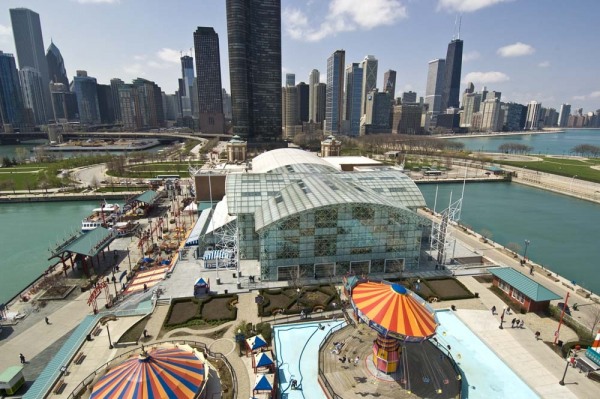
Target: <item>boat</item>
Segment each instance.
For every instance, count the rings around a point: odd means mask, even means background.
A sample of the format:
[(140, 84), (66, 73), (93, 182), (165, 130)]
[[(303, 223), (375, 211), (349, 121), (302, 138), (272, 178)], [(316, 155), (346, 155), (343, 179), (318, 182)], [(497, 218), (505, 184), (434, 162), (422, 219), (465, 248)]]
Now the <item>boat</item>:
[(139, 227), (139, 223), (130, 221), (126, 221), (128, 222), (118, 222), (113, 225), (112, 229), (117, 232), (117, 237), (125, 237), (130, 235), (134, 233)]
[(105, 202), (98, 208), (94, 208), (91, 215), (82, 220), (82, 224), (81, 231), (84, 233), (95, 229), (98, 227), (110, 227), (117, 223), (121, 215), (120, 210), (120, 206), (117, 204), (110, 204)]

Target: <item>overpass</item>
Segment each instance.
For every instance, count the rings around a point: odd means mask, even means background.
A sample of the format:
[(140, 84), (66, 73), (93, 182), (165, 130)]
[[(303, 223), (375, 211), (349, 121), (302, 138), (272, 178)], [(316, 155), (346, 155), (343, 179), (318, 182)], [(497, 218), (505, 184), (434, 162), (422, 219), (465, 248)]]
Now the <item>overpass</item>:
[[(85, 132), (76, 131), (72, 132), (65, 132), (61, 133), (64, 139), (85, 137), (106, 138), (114, 139), (117, 138), (137, 138), (141, 139), (145, 138), (166, 139), (180, 139), (201, 141), (205, 139), (219, 138), (221, 140), (227, 140), (233, 136), (226, 134), (199, 133), (195, 134), (169, 131), (155, 132)], [(29, 140), (45, 139), (48, 140), (48, 133), (44, 132), (22, 132), (20, 133), (0, 133), (0, 144), (14, 144)]]

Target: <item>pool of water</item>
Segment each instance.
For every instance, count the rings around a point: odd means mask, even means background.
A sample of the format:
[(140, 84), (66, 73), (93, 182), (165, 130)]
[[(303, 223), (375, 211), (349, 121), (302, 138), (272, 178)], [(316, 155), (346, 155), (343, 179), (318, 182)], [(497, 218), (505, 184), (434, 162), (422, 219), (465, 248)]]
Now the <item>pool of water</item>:
[[(462, 398), (476, 399), (501, 398), (506, 397), (522, 399), (540, 397), (517, 375), (451, 311), (436, 311), (440, 325), (437, 330), (437, 340), (444, 346), (450, 345), (452, 355), (463, 375)], [(319, 346), (331, 331), (336, 331), (346, 325), (345, 321), (332, 322), (322, 321), (274, 326), (274, 338), (278, 369), (279, 391), (282, 398), (291, 399), (305, 398), (310, 399), (326, 398), (318, 383), (318, 356)], [(291, 379), (296, 379), (302, 389), (291, 390)], [(324, 326), (322, 331), (318, 325)]]
[[(290, 399), (297, 399), (301, 398), (312, 399), (326, 398), (318, 382), (318, 354), (320, 345), (332, 330), (337, 330), (346, 325), (345, 321), (323, 321), (273, 326), (273, 333), (277, 358), (278, 378), (280, 397)], [(291, 379), (297, 380), (300, 390), (291, 390)], [(319, 326), (325, 327), (321, 330)]]
[(517, 375), (451, 311), (436, 311), (440, 325), (436, 331), (436, 336), (439, 342), (445, 346), (450, 345), (452, 355), (463, 375), (462, 398), (476, 399), (481, 398), (538, 398), (539, 396)]

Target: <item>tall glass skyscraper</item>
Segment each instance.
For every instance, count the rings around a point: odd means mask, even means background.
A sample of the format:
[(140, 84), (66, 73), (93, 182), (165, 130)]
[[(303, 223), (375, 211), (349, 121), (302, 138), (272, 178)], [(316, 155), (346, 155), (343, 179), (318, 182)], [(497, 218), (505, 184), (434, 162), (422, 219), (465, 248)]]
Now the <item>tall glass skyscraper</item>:
[(46, 59), (48, 67), (49, 77), (50, 81), (57, 83), (61, 83), (68, 87), (69, 85), (69, 81), (65, 66), (64, 61), (59, 49), (55, 45), (52, 41), (47, 50), (46, 55)]
[(441, 100), (444, 83), (446, 68), (446, 64), (445, 59), (436, 59), (429, 62), (426, 90), (424, 102), (429, 105), (428, 111), (435, 115), (439, 114), (442, 110), (442, 105)]
[(445, 112), (446, 109), (451, 107), (455, 108), (459, 108), (460, 87), (463, 49), (463, 41), (459, 39), (453, 39), (449, 44), (445, 61), (446, 65), (445, 70), (445, 76), (443, 86), (441, 101), (441, 112)]
[(183, 116), (187, 116), (191, 117), (193, 114), (193, 100), (191, 94), (193, 84), (194, 80), (194, 59), (190, 56), (182, 56), (180, 59), (181, 63), (182, 73), (182, 86), (180, 90), (181, 102)]
[(361, 107), (363, 79), (363, 69), (359, 63), (353, 63), (346, 68), (346, 89), (345, 120), (350, 121), (350, 130), (349, 135), (356, 137), (360, 134), (360, 122), (362, 114)]
[(394, 70), (389, 70), (384, 73), (384, 82), (383, 87), (384, 91), (390, 95), (391, 99), (395, 98), (396, 76), (396, 71)]
[(343, 110), (343, 102), (345, 58), (345, 50), (337, 50), (328, 58), (327, 65), (327, 77), (326, 100), (325, 125), (324, 131), (329, 134), (339, 134), (340, 132)]
[(218, 35), (212, 27), (198, 27), (194, 35), (194, 42), (196, 62), (197, 89), (200, 131), (208, 133), (223, 133), (225, 128), (222, 93), (219, 41)]
[(267, 143), (281, 140), (282, 115), (281, 70), (281, 0), (227, 0), (226, 4), (231, 91), (234, 133), (246, 138), (249, 143)]
[[(49, 86), (49, 77), (48, 66), (44, 52), (44, 47), (40, 19), (38, 14), (26, 8), (10, 9), (10, 14), (18, 61), (19, 69), (26, 67), (30, 67), (35, 69), (39, 72), (42, 82), (42, 89), (44, 97), (45, 110), (52, 110)], [(50, 113), (44, 115), (46, 121), (51, 117)]]
[(48, 121), (45, 120), (46, 113), (43, 95), (41, 76), (36, 69), (29, 67), (20, 68), (19, 75), (24, 106), (24, 107), (30, 109), (33, 114), (34, 122), (39, 125), (44, 124)]
[(363, 70), (362, 89), (361, 112), (361, 116), (366, 113), (366, 99), (368, 95), (377, 85), (376, 80), (377, 82), (378, 60), (372, 55), (367, 55), (364, 59), (361, 66)]
[(316, 116), (317, 110), (317, 102), (316, 98), (317, 94), (317, 86), (320, 82), (320, 74), (317, 69), (313, 69), (309, 75), (309, 121), (316, 122), (317, 120)]
[(23, 122), (23, 99), (22, 99), (18, 73), (16, 67), (14, 56), (0, 51), (0, 124), (4, 127), (0, 131), (6, 131), (4, 125), (9, 124), (19, 128)]
[(100, 123), (100, 113), (97, 92), (97, 83), (96, 78), (90, 77), (88, 76), (86, 71), (79, 70), (73, 80), (74, 91), (76, 94), (80, 120), (81, 124), (96, 124)]

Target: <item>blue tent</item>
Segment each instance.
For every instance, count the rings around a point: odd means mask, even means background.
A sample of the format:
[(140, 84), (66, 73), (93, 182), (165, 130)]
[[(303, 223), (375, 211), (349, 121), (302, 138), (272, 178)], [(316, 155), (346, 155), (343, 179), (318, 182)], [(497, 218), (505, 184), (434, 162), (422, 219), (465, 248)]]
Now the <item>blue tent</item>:
[(266, 347), (268, 345), (267, 344), (264, 338), (259, 333), (259, 335), (248, 338), (246, 341), (248, 348), (253, 351), (262, 347)]
[(199, 278), (194, 285), (196, 287), (204, 287), (208, 285), (208, 284), (203, 278)]
[(274, 380), (274, 375), (272, 374), (258, 374), (256, 377), (255, 385), (253, 390), (256, 391), (269, 391), (273, 390)]
[(262, 352), (255, 355), (255, 367), (266, 367), (271, 365), (274, 363), (273, 361), (267, 353), (263, 352)]
[(194, 287), (194, 296), (197, 296), (202, 294), (206, 294), (209, 292), (210, 288), (209, 279), (208, 282), (202, 278), (200, 278), (195, 282)]
[(143, 260), (143, 262), (148, 262), (146, 263), (152, 262), (155, 260), (149, 257), (144, 257)]

